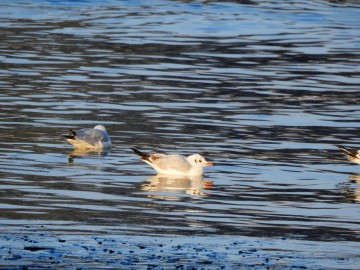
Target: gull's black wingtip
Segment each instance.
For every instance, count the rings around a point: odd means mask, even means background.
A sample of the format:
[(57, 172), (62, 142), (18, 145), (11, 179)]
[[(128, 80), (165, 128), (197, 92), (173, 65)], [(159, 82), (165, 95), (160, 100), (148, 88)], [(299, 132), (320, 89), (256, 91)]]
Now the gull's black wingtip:
[(352, 152), (352, 151), (346, 149), (346, 148), (340, 146), (336, 146), (342, 151), (342, 153), (348, 157), (350, 157), (357, 158), (357, 154), (356, 152)]
[(130, 147), (130, 149), (137, 155), (142, 156), (145, 154), (135, 148), (134, 147)]
[(150, 161), (150, 155), (146, 153), (140, 151), (135, 148), (131, 147), (130, 148), (131, 150), (143, 160), (147, 160)]
[(336, 146), (337, 148), (342, 151), (346, 150), (344, 147), (337, 145)]
[(69, 139), (75, 139), (76, 135), (76, 132), (70, 129), (69, 132), (69, 134), (67, 135), (63, 135), (64, 138)]

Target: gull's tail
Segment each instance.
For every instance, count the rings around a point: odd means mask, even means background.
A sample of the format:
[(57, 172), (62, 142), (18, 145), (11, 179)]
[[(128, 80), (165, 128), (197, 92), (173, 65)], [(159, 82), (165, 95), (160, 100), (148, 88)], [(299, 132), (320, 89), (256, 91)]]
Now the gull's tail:
[(353, 159), (358, 159), (357, 153), (355, 152), (350, 151), (342, 147), (338, 147), (340, 146), (337, 147), (341, 150), (342, 154), (343, 154), (351, 161), (355, 160)]
[(69, 132), (69, 134), (68, 135), (64, 135), (65, 138), (68, 139), (75, 139), (76, 135), (76, 132), (70, 129)]
[(143, 160), (146, 161), (151, 162), (150, 157), (151, 155), (148, 154), (140, 151), (135, 148), (133, 148), (131, 147), (130, 149)]

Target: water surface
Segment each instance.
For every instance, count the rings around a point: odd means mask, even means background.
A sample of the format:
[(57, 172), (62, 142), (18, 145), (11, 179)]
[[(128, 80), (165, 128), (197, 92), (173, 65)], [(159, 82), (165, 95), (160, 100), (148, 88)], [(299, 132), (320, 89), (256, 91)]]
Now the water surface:
[[(0, 168), (0, 219), (2, 236), (20, 231), (50, 232), (59, 235), (104, 235), (111, 238), (120, 235), (164, 236), (201, 237), (228, 237), (229, 241), (275, 241), (275, 246), (285, 248), (279, 239), (286, 239), (286, 246), (305, 256), (326, 250), (329, 242), (337, 247), (339, 258), (350, 257), (349, 261), (335, 259), (319, 265), (337, 268), (355, 269), (359, 259), (359, 237), (360, 167), (347, 161), (338, 151), (337, 145), (359, 148), (360, 92), (360, 7), (356, 1), (209, 1), (19, 1), (0, 3), (0, 105), (1, 125)], [(217, 166), (208, 169), (203, 179), (177, 179), (155, 176), (154, 171), (132, 154), (129, 148), (135, 146), (142, 150), (183, 154), (202, 153)], [(94, 126), (101, 123), (106, 126), (113, 143), (111, 153), (78, 153), (61, 137), (68, 130)], [(299, 246), (296, 241), (306, 241)]]

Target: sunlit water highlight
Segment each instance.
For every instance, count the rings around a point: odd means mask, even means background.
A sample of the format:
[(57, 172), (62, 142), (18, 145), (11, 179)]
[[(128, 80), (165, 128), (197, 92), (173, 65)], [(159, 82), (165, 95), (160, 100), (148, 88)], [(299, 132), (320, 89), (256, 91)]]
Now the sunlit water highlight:
[[(173, 236), (209, 236), (228, 241), (263, 242), (273, 239), (278, 249), (286, 239), (286, 245), (308, 256), (307, 243), (315, 250), (324, 250), (330, 241), (341, 251), (339, 257), (351, 259), (323, 263), (327, 267), (352, 269), (359, 261), (359, 237), (360, 167), (349, 163), (337, 150), (337, 145), (359, 148), (359, 122), (360, 6), (354, 1), (293, 1), (275, 1), (212, 2), (190, 1), (15, 1), (0, 4), (0, 106), (1, 124), (0, 169), (0, 219), (3, 245), (15, 248), (8, 243), (5, 236), (32, 228), (62, 236), (71, 234), (88, 235), (104, 234), (105, 240), (122, 235), (145, 236), (153, 241), (152, 235)], [(177, 179), (155, 176), (154, 171), (131, 153), (130, 145), (144, 150), (184, 154), (201, 153), (216, 166), (207, 169), (204, 179)], [(110, 153), (85, 153), (73, 150), (61, 136), (70, 128), (92, 127), (97, 124), (105, 125), (114, 145)], [(0, 253), (3, 260), (8, 249), (4, 248)]]

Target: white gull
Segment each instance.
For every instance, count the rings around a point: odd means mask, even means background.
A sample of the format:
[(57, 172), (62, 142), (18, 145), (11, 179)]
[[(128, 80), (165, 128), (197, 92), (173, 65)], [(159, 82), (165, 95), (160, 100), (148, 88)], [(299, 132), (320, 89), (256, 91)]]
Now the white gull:
[(179, 155), (170, 155), (157, 153), (153, 154), (147, 154), (138, 150), (134, 148), (131, 148), (133, 152), (141, 158), (144, 162), (148, 164), (160, 174), (165, 175), (180, 175), (184, 176), (197, 175), (203, 175), (204, 171), (204, 167), (209, 166), (213, 166), (212, 162), (207, 162), (204, 157), (198, 154), (194, 154), (186, 157)]
[(77, 149), (87, 149), (91, 150), (98, 149), (106, 149), (111, 148), (111, 141), (104, 126), (102, 125), (98, 125), (93, 128), (89, 128), (78, 130), (80, 131), (69, 130), (69, 135), (64, 136), (69, 143), (73, 145)]

